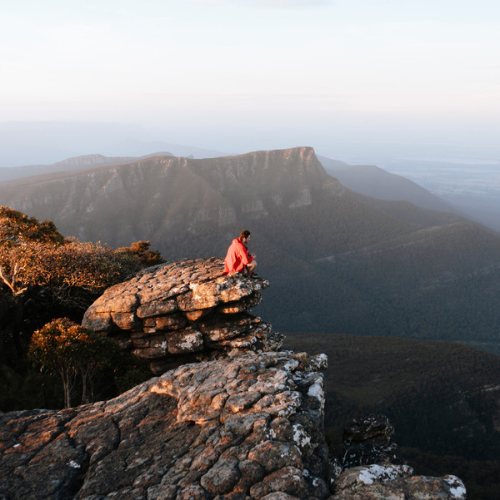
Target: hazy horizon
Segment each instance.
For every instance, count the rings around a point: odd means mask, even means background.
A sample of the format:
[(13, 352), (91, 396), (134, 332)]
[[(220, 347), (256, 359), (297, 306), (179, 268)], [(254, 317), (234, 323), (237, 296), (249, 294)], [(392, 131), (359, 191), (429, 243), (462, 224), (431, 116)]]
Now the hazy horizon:
[[(500, 158), (498, 131), (500, 127), (500, 40), (498, 36), (500, 5), (492, 0), (431, 2), (344, 0), (153, 0), (140, 4), (130, 0), (70, 4), (49, 0), (43, 4), (28, 0), (0, 7), (0, 34), (3, 70), (0, 85), (0, 114), (1, 144), (15, 152), (39, 147), (40, 133), (32, 145), (11, 131), (19, 124), (97, 124), (89, 145), (109, 150), (83, 151), (64, 143), (64, 133), (59, 144), (60, 155), (97, 153), (110, 154), (113, 145), (128, 139), (184, 145), (230, 153), (311, 145), (319, 154), (346, 161), (377, 160), (385, 155)], [(27, 164), (21, 160), (8, 166)]]
[[(391, 171), (393, 163), (417, 160), (426, 163), (430, 158), (436, 161), (477, 165), (484, 164), (500, 164), (500, 145), (485, 146), (468, 144), (373, 141), (339, 140), (325, 141), (288, 138), (274, 141), (268, 137), (256, 142), (224, 144), (220, 141), (203, 141), (189, 140), (174, 142), (171, 135), (160, 130), (148, 129), (136, 124), (126, 124), (103, 122), (52, 122), (35, 121), (31, 122), (0, 122), (0, 168), (33, 165), (51, 164), (74, 157), (92, 154), (100, 154), (106, 156), (140, 156), (158, 152), (168, 152), (180, 156), (192, 155), (196, 158), (241, 154), (259, 150), (282, 149), (304, 146), (313, 147), (318, 155), (352, 164), (376, 164)], [(228, 149), (216, 148), (216, 144), (227, 145)]]

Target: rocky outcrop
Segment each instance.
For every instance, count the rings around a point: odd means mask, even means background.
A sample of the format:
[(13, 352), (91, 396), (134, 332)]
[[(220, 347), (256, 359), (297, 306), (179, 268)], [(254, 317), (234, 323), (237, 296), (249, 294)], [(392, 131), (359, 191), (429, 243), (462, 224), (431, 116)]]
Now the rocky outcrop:
[(356, 500), (360, 499), (367, 500), (419, 498), (442, 498), (465, 499), (466, 491), (462, 481), (454, 476), (446, 476), (441, 478), (418, 476), (410, 466), (404, 464), (397, 452), (397, 446), (392, 440), (394, 430), (387, 417), (383, 415), (370, 415), (364, 418), (355, 419), (344, 429), (343, 442), (344, 449), (341, 460), (341, 471), (335, 481), (335, 499)]
[[(268, 285), (267, 280), (223, 276), (220, 258), (166, 264), (145, 270), (124, 283), (110, 289), (86, 312), (84, 324), (115, 338), (123, 348), (152, 361), (152, 368), (158, 372), (170, 363), (180, 365), (114, 399), (60, 411), (32, 410), (0, 415), (0, 500), (55, 498), (59, 499), (228, 500), (337, 500), (428, 498), (465, 499), (465, 488), (457, 477), (435, 478), (416, 476), (409, 466), (390, 463), (394, 459), (393, 430), (386, 417), (373, 416), (355, 421), (346, 429), (343, 468), (330, 459), (323, 429), (325, 403), (321, 368), (326, 367), (326, 356), (280, 351), (282, 337), (247, 310), (261, 301), (260, 291)], [(206, 361), (182, 364), (192, 357)]]
[(396, 453), (397, 445), (391, 441), (394, 434), (394, 430), (387, 417), (383, 415), (371, 415), (364, 418), (354, 419), (348, 426), (344, 428), (343, 439), (343, 443), (342, 468), (347, 469), (367, 464), (399, 464), (401, 461)]
[(271, 326), (247, 311), (262, 301), (261, 291), (269, 285), (269, 281), (258, 278), (247, 278), (240, 274), (231, 277), (223, 274), (224, 264), (222, 259), (209, 259), (187, 260), (153, 267), (136, 274), (133, 278), (110, 288), (89, 308), (84, 317), (83, 325), (108, 335), (115, 339), (122, 348), (150, 361), (150, 369), (157, 375), (174, 366), (191, 361), (210, 360), (230, 353), (250, 351), (259, 352), (277, 350), (281, 347), (283, 336), (271, 330)]
[(376, 465), (362, 466), (349, 469), (342, 473), (336, 481), (336, 492), (332, 498), (336, 500), (383, 500), (408, 499), (412, 498), (419, 499), (447, 499), (466, 500), (466, 490), (461, 480), (454, 476), (449, 475), (441, 478), (422, 476), (416, 476), (412, 468), (406, 465)]
[(61, 411), (33, 410), (0, 415), (0, 496), (1, 500), (58, 498), (63, 499), (200, 499), (237, 500), (350, 499), (355, 500), (420, 498), (465, 499), (465, 489), (461, 481), (452, 475), (439, 478), (415, 476), (411, 468), (403, 465), (366, 465), (345, 470), (334, 482), (323, 431), (324, 404), (323, 377), (317, 370), (325, 365), (326, 358), (286, 352), (250, 353), (222, 360), (185, 365), (144, 383), (115, 399)]
[(58, 412), (37, 410), (0, 415), (0, 499), (57, 498), (100, 499), (105, 498), (136, 499), (228, 499), (327, 498), (329, 494), (329, 474), (328, 455), (323, 430), (324, 394), (322, 388), (323, 376), (316, 371), (325, 361), (325, 357), (311, 358), (305, 354), (275, 353), (251, 354), (238, 357), (183, 366), (152, 379), (115, 399)]

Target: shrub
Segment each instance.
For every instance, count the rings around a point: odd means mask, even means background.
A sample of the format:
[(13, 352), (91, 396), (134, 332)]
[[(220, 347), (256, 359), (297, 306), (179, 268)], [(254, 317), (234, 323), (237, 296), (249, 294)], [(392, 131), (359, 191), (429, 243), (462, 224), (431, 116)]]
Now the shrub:
[(0, 245), (4, 246), (13, 245), (17, 245), (29, 242), (39, 242), (57, 244), (64, 244), (64, 236), (58, 232), (54, 223), (49, 220), (39, 222), (36, 218), (28, 216), (7, 206), (0, 206)]
[(165, 262), (158, 251), (154, 251), (150, 250), (150, 241), (145, 242), (141, 240), (142, 241), (135, 242), (129, 247), (118, 248), (117, 251), (123, 254), (139, 258), (144, 267), (148, 267), (163, 263)]

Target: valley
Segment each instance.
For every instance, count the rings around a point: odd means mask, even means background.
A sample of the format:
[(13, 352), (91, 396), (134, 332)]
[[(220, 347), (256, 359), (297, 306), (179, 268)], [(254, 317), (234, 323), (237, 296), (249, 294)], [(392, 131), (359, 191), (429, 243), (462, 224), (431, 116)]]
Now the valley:
[(380, 200), (353, 192), (327, 173), (311, 148), (304, 147), (201, 160), (163, 156), (154, 156), (127, 163), (71, 172), (54, 173), (0, 183), (0, 202), (41, 219), (52, 219), (64, 235), (74, 235), (83, 241), (100, 241), (119, 248), (138, 240), (147, 241), (168, 260), (224, 255), (231, 240), (245, 227), (253, 233), (251, 251), (257, 254), (260, 272), (271, 280), (269, 299), (259, 310), (278, 330), (343, 333), (477, 342), (496, 347), (500, 338), (500, 236), (455, 214), (428, 210), (405, 201)]
[(499, 160), (448, 158), (403, 158), (388, 162), (383, 165), (385, 169), (412, 180), (451, 204), (475, 220), (500, 232), (500, 224), (498, 215), (500, 211), (500, 164)]

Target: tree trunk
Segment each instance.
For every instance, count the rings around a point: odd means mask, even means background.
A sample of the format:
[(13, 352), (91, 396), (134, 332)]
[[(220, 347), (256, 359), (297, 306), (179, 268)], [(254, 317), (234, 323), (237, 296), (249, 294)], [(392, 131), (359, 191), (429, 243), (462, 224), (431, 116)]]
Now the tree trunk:
[(70, 375), (67, 369), (62, 368), (60, 373), (62, 378), (63, 384), (64, 398), (64, 402), (65, 408), (70, 408), (71, 406), (71, 390)]
[(90, 402), (90, 400), (88, 392), (88, 374), (86, 370), (81, 368), (80, 370), (82, 382), (82, 393), (81, 404), (86, 404)]

